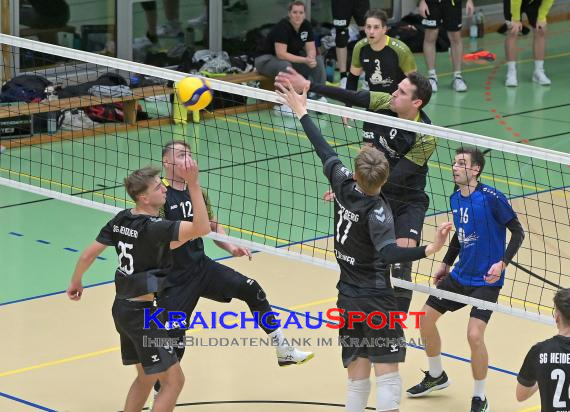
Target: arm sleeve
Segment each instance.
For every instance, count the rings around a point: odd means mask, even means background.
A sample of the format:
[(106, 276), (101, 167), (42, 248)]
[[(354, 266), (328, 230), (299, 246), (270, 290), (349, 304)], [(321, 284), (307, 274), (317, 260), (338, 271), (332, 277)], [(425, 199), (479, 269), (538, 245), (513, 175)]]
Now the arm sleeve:
[(451, 266), (453, 265), (456, 259), (459, 254), (460, 249), (460, 245), (457, 232), (455, 232), (452, 238), (445, 256), (444, 255), (443, 261), (446, 265)]
[(538, 346), (534, 345), (527, 354), (517, 377), (517, 381), (522, 385), (526, 387), (532, 387), (536, 383), (537, 379), (537, 365), (538, 361), (537, 357), (539, 350)]
[(510, 263), (518, 251), (525, 237), (525, 233), (523, 228), (517, 217), (508, 222), (506, 226), (511, 233), (511, 237), (507, 247), (505, 253), (503, 260), (507, 265)]
[(288, 33), (285, 26), (284, 25), (284, 20), (280, 20), (272, 30), (273, 38), (274, 39), (274, 43), (280, 43), (288, 45), (289, 44), (289, 40)]
[(114, 246), (114, 244), (112, 238), (113, 228), (114, 218), (108, 222), (101, 230), (99, 234), (96, 239), (96, 241), (104, 245), (109, 246)]
[(408, 262), (417, 260), (427, 257), (425, 252), (426, 246), (414, 247), (400, 247), (393, 243), (385, 246), (380, 252), (380, 256), (385, 263), (390, 264), (401, 262)]
[(403, 73), (407, 75), (409, 73), (417, 71), (417, 67), (416, 62), (414, 56), (407, 45), (401, 41), (397, 51), (399, 61), (399, 65)]
[(160, 219), (161, 220), (154, 220), (148, 225), (147, 232), (149, 235), (154, 237), (161, 243), (166, 242), (177, 241), (179, 238), (179, 231), (180, 221), (172, 221)]
[(299, 119), (307, 136), (315, 149), (324, 166), (328, 159), (333, 157), (337, 157), (336, 153), (326, 141), (323, 137), (320, 131), (316, 126), (311, 119), (308, 114)]
[(538, 14), (538, 21), (546, 21), (547, 16), (553, 4), (554, 0), (542, 0), (542, 1), (539, 7)]
[(351, 66), (353, 66), (357, 68), (362, 68), (362, 66), (360, 62), (360, 58), (361, 50), (363, 46), (367, 41), (366, 39), (362, 39), (356, 43), (353, 50), (351, 61)]
[(310, 91), (341, 102), (347, 105), (351, 105), (364, 108), (368, 108), (370, 104), (370, 97), (371, 93), (367, 91), (360, 91), (346, 90), (341, 88), (322, 85), (313, 85), (312, 83)]
[(314, 36), (313, 28), (311, 24), (308, 20), (305, 20), (303, 24), (306, 26), (302, 29), (305, 29), (306, 30), (308, 34), (306, 43), (307, 42), (314, 42), (315, 39)]

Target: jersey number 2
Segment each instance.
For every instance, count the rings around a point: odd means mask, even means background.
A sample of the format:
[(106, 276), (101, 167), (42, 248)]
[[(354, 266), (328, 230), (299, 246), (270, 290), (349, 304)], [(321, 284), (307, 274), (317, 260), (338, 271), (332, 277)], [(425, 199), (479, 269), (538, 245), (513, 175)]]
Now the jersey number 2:
[[(554, 369), (551, 373), (551, 379), (556, 380), (557, 382), (555, 391), (553, 399), (553, 408), (566, 408), (567, 402), (561, 400), (562, 393), (565, 381), (565, 372), (561, 369)], [(568, 396), (570, 399), (570, 386), (568, 392)]]
[(344, 229), (344, 232), (341, 237), (341, 228), (344, 222), (343, 216), (344, 214), (344, 209), (339, 209), (338, 213), (339, 215), (339, 220), (336, 228), (337, 236), (336, 234), (336, 239), (340, 244), (344, 244), (347, 239), (349, 231), (352, 225), (352, 221), (347, 219), (346, 221), (346, 225)]
[(118, 246), (120, 249), (120, 253), (118, 257), (119, 259), (119, 264), (120, 268), (125, 274), (129, 275), (134, 272), (134, 263), (133, 256), (128, 251), (133, 250), (133, 245), (119, 241)]

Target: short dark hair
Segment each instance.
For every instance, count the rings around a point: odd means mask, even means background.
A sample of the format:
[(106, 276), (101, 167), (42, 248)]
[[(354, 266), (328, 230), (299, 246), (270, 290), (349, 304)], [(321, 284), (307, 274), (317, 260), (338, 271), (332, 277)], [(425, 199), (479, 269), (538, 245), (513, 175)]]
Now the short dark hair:
[(381, 21), (382, 22), (382, 26), (387, 26), (388, 21), (388, 17), (387, 13), (383, 10), (381, 9), (375, 8), (367, 11), (365, 15), (365, 21), (369, 18), (375, 18)]
[(183, 146), (191, 152), (191, 149), (189, 145), (183, 140), (172, 140), (164, 145), (162, 151), (162, 157), (164, 157), (168, 152), (172, 150), (173, 146), (177, 145), (181, 145)]
[(563, 288), (558, 290), (553, 299), (555, 307), (560, 313), (563, 319), (563, 321), (566, 325), (570, 325), (570, 288)]
[(288, 11), (290, 12), (294, 6), (303, 6), (304, 10), (306, 10), (306, 7), (304, 2), (299, 0), (294, 0), (296, 1), (292, 1), (288, 6)]
[(413, 98), (423, 101), (419, 109), (421, 109), (426, 106), (429, 102), (431, 98), (432, 92), (432, 88), (427, 77), (417, 72), (413, 72), (406, 75), (411, 84), (416, 87)]
[(139, 196), (143, 193), (148, 189), (150, 184), (156, 177), (160, 175), (160, 169), (152, 166), (147, 166), (131, 173), (128, 177), (124, 179), (124, 185), (127, 192), (133, 201), (137, 202)]
[(480, 177), (483, 171), (485, 164), (485, 159), (484, 155), (478, 148), (469, 146), (461, 146), (456, 149), (456, 155), (463, 154), (470, 154), (471, 164), (476, 165), (480, 167), (480, 170), (477, 177), (478, 178)]

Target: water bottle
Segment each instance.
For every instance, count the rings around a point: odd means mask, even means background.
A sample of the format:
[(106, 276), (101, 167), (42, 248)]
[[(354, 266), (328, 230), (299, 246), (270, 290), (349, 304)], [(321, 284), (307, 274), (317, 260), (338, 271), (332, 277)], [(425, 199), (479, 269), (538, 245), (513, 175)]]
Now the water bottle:
[(479, 9), (479, 10), (476, 14), (477, 33), (478, 33), (477, 37), (482, 38), (484, 37), (485, 30), (484, 25), (484, 19), (485, 21), (484, 15), (481, 9)]
[(470, 27), (469, 33), (469, 37), (472, 39), (476, 39), (478, 36), (478, 25), (476, 24), (476, 20), (475, 16), (473, 16), (472, 21)]
[[(47, 112), (47, 130), (48, 134), (53, 134), (57, 132), (57, 111)], [(54, 101), (58, 99), (57, 94), (55, 94), (55, 90), (53, 86), (47, 86), (45, 90), (46, 95), (48, 103)]]

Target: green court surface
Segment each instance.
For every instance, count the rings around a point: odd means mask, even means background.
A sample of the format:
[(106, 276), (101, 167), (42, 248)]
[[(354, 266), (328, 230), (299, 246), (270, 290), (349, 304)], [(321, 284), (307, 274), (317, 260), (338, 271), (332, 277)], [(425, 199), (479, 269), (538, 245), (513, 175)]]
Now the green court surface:
[[(320, 163), (298, 123), (291, 118), (281, 119), (269, 112), (252, 113), (183, 126), (164, 126), (161, 130), (141, 129), (129, 132), (10, 150), (0, 157), (0, 176), (117, 207), (131, 207), (121, 183), (128, 172), (150, 163), (160, 165), (161, 145), (175, 137), (186, 136), (200, 164), (202, 186), (207, 189), (216, 214), (231, 235), (274, 246), (281, 246), (328, 236), (333, 232), (331, 215), (332, 205), (323, 204), (319, 197), (328, 188)], [(503, 37), (497, 34), (487, 36), (475, 46), (466, 40), (466, 52), (470, 47), (483, 48), (497, 53), (498, 62), (483, 64), (466, 64), (464, 76), (469, 88), (467, 93), (459, 94), (452, 91), (449, 58), (444, 52), (438, 55), (440, 90), (433, 97), (426, 110), (434, 124), (540, 147), (570, 152), (570, 98), (568, 94), (570, 54), (565, 40), (570, 30), (570, 23), (551, 24), (546, 69), (554, 84), (546, 88), (532, 83), (531, 36), (520, 40), (519, 88), (509, 89), (504, 88)], [(3, 285), (0, 289), (0, 304), (65, 290), (80, 251), (90, 243), (110, 216), (106, 213), (0, 185), (0, 248), (3, 258)], [(568, 167), (491, 150), (483, 182), (495, 186), (511, 198), (568, 186)], [(454, 187), (450, 181), (451, 161), (457, 143), (440, 139), (437, 151), (431, 158), (428, 190), (431, 200), (429, 214), (448, 211), (448, 195)], [(348, 129), (337, 123), (331, 124), (326, 116), (317, 116), (318, 123), (327, 139), (348, 164), (360, 147), (358, 128)], [(85, 276), (86, 285), (113, 280), (115, 262), (115, 252), (108, 249)], [(214, 258), (224, 257), (226, 253), (207, 240), (207, 253)], [(416, 55), (421, 72), (424, 68), (423, 56)]]

